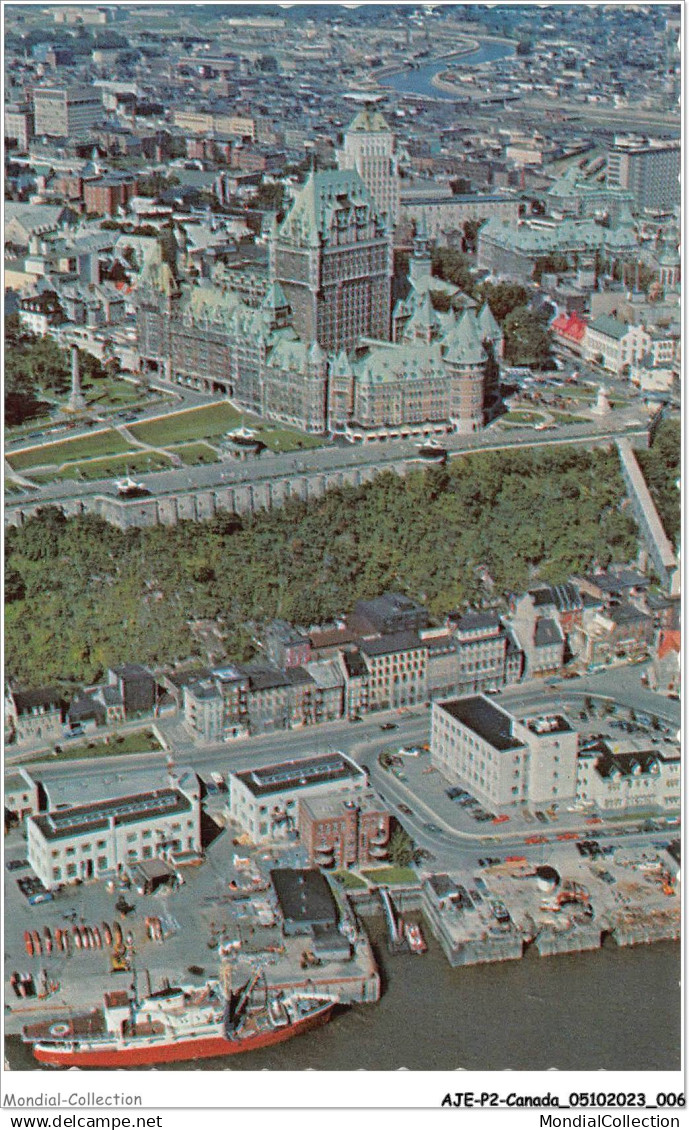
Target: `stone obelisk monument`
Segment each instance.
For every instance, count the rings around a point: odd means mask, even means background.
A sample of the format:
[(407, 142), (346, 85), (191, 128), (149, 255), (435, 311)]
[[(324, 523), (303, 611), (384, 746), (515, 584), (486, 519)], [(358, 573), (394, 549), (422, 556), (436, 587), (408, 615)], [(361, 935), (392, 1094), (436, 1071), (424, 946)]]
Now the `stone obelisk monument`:
[(68, 410), (75, 413), (86, 410), (86, 402), (81, 389), (80, 378), (79, 353), (77, 346), (73, 345), (71, 349), (72, 383), (68, 406)]

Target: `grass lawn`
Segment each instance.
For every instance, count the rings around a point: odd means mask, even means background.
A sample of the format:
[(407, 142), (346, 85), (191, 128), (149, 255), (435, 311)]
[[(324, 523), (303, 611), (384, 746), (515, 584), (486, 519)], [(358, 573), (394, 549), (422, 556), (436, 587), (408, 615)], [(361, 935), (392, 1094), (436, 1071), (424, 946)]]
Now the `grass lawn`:
[(25, 495), (30, 493), (30, 489), (6, 478), (4, 484), (4, 493), (7, 495)]
[(391, 866), (370, 870), (362, 870), (361, 874), (371, 882), (380, 885), (404, 884), (412, 882), (418, 882), (418, 877), (415, 871), (406, 867), (400, 867)]
[(171, 469), (172, 464), (166, 457), (155, 453), (139, 453), (122, 458), (98, 459), (70, 464), (54, 471), (38, 471), (31, 476), (32, 480), (38, 483), (67, 480), (94, 481), (132, 474), (139, 474), (154, 471)]
[(49, 464), (60, 465), (64, 463), (105, 455), (116, 454), (132, 450), (128, 442), (116, 430), (108, 429), (93, 434), (55, 443), (50, 443), (6, 456), (12, 469), (19, 470), (31, 467)]
[(188, 465), (211, 464), (219, 461), (218, 455), (208, 444), (202, 443), (195, 443), (191, 444), (179, 445), (170, 448), (171, 453), (180, 457), (184, 463)]
[(144, 400), (142, 387), (131, 382), (108, 377), (99, 379), (91, 379), (85, 378), (82, 382), (82, 389), (88, 403), (104, 407), (111, 405), (118, 406)]
[(257, 438), (272, 451), (277, 453), (316, 448), (322, 446), (325, 441), (321, 437), (305, 434), (292, 429), (275, 427), (258, 428)]
[(530, 423), (544, 419), (544, 414), (538, 411), (512, 410), (497, 418), (496, 422), (512, 424)]
[(348, 871), (344, 870), (339, 870), (333, 873), (333, 878), (346, 890), (366, 889), (367, 885), (364, 880)]
[(153, 446), (164, 447), (168, 444), (220, 436), (232, 428), (240, 425), (242, 418), (241, 414), (229, 404), (221, 401), (215, 404), (170, 414), (159, 420), (132, 425), (129, 430), (138, 439)]
[(553, 410), (550, 414), (553, 418), (560, 423), (582, 423), (589, 422), (587, 418), (579, 415)]
[[(109, 739), (93, 737), (81, 742), (70, 740), (57, 742), (63, 752), (51, 755), (53, 760), (62, 761), (102, 757), (161, 750), (161, 745), (151, 730), (145, 729), (124, 735), (110, 735)], [(45, 752), (29, 759), (29, 763), (46, 759)]]

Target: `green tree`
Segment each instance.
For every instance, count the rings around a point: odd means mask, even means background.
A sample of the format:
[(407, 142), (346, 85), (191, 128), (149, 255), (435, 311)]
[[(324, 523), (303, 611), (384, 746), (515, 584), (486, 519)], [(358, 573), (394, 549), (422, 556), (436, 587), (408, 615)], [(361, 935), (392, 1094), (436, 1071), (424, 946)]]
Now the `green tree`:
[(495, 284), (486, 282), (480, 286), (480, 296), (482, 300), (487, 302), (496, 320), (502, 325), (507, 315), (519, 307), (526, 306), (530, 297), (529, 291), (520, 284), (512, 282), (503, 282)]
[(435, 247), (432, 253), (432, 273), (436, 276), (455, 285), (466, 294), (473, 296), (476, 290), (476, 283), (472, 273), (468, 257), (464, 254), (452, 249)]
[(409, 866), (414, 860), (415, 854), (415, 847), (413, 841), (407, 832), (401, 827), (397, 827), (391, 835), (388, 847), (388, 852), (390, 861), (394, 866), (405, 867)]
[(506, 317), (503, 326), (505, 341), (505, 358), (511, 365), (532, 365), (544, 368), (552, 362), (552, 338), (539, 315), (525, 306), (518, 306)]

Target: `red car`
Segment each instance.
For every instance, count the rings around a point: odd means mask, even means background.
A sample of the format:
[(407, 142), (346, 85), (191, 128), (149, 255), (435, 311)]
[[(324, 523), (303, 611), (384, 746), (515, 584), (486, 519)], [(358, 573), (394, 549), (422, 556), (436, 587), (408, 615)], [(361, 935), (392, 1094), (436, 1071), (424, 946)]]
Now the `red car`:
[(585, 823), (589, 825), (598, 825), (602, 824), (602, 819), (596, 816), (593, 816), (586, 818)]
[(526, 862), (526, 857), (518, 855), (510, 855), (506, 857), (506, 862), (513, 863), (522, 862)]
[(510, 820), (509, 816), (505, 814), (502, 814), (495, 817), (492, 821), (493, 824), (501, 824)]
[(578, 833), (574, 832), (563, 832), (556, 835), (558, 841), (572, 840), (576, 840), (578, 837)]
[(527, 845), (531, 845), (547, 843), (549, 839), (545, 836), (539, 835), (534, 835), (526, 838), (525, 842)]

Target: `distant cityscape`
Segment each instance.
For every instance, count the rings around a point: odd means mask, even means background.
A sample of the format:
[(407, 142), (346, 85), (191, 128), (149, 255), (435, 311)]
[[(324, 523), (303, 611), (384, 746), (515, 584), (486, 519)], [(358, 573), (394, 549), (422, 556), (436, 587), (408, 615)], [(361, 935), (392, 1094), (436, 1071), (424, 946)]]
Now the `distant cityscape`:
[[(5, 5), (5, 855), (8, 874), (5, 931), (6, 1054), (11, 1067), (124, 1067), (252, 1055), (328, 1022), (335, 1067), (348, 1062), (348, 1013), (374, 1010), (404, 954), (461, 966), (679, 939), (681, 627), (680, 456), (681, 365), (680, 6), (170, 5)], [(385, 938), (391, 965), (381, 974), (374, 930)], [(558, 1068), (578, 1069), (576, 1043)], [(397, 482), (405, 504), (385, 501)]]

